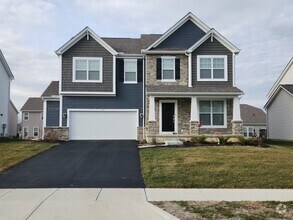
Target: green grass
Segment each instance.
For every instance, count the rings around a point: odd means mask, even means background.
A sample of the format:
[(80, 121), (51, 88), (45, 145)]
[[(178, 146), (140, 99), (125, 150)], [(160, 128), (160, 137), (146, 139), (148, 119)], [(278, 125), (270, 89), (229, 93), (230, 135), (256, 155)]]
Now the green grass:
[(171, 188), (293, 188), (293, 148), (289, 148), (274, 146), (268, 148), (264, 148), (241, 146), (225, 146), (221, 147), (201, 147), (179, 148), (165, 148), (141, 149), (140, 154), (143, 178), (147, 187), (154, 188), (160, 187)]
[(56, 145), (56, 144), (42, 142), (24, 141), (8, 141), (6, 142), (1, 142), (0, 145), (0, 172), (23, 161), (44, 151), (47, 150)]

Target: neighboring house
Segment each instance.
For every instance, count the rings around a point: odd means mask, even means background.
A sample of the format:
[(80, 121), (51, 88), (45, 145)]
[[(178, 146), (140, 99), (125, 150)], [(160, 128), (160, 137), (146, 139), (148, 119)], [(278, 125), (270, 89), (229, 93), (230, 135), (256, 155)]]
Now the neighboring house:
[(240, 107), (241, 113), (241, 117), (243, 121), (243, 136), (248, 137), (256, 137), (254, 136), (265, 137), (266, 135), (266, 115), (264, 111), (263, 110), (250, 105), (245, 104), (241, 104)]
[(22, 116), (21, 125), (21, 135), (23, 139), (38, 139), (42, 138), (43, 122), (43, 102), (42, 98), (38, 97), (34, 98), (29, 98), (25, 103), (21, 109)]
[(293, 113), (292, 115), (293, 109), (293, 56), (269, 92), (267, 96), (268, 100), (265, 106), (267, 113), (267, 127), (268, 139), (279, 140), (288, 140), (293, 141)]
[(10, 84), (14, 77), (8, 64), (1, 50), (0, 51), (0, 137), (12, 137), (17, 135), (17, 118), (18, 112), (14, 105), (13, 104), (10, 99)]
[[(58, 133), (60, 139), (80, 140), (85, 139), (132, 139), (162, 142), (170, 138), (189, 138), (200, 133), (213, 135), (218, 134), (237, 135), (242, 134), (242, 122), (240, 112), (240, 98), (244, 93), (235, 85), (235, 57), (240, 50), (214, 29), (209, 27), (192, 14), (189, 13), (162, 35), (144, 34), (139, 38), (101, 38), (87, 27), (80, 32), (55, 52), (61, 59), (61, 73), (59, 88), (59, 96), (49, 97), (44, 97), (44, 107), (46, 118), (44, 133), (45, 137)], [(47, 107), (54, 104), (55, 114)], [(57, 114), (59, 119), (50, 117)]]

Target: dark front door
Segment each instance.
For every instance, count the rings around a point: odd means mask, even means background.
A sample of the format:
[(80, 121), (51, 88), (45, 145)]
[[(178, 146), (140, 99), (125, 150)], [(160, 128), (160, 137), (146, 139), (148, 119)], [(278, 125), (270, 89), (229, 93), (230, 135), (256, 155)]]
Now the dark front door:
[(175, 110), (174, 111), (175, 104), (173, 103), (162, 103), (162, 132), (174, 132), (174, 126), (175, 116), (174, 118)]

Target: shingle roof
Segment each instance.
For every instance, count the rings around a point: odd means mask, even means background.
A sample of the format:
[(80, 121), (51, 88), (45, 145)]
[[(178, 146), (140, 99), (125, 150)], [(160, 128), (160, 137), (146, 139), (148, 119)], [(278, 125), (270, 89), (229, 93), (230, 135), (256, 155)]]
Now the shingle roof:
[(189, 93), (187, 92), (194, 93), (220, 93), (243, 93), (241, 90), (236, 87), (216, 86), (201, 86), (189, 87), (181, 85), (166, 85), (162, 86), (147, 86), (146, 89), (147, 93), (154, 93), (158, 92), (158, 93), (163, 92), (165, 93), (170, 92), (177, 93), (175, 92), (182, 93)]
[(46, 89), (41, 96), (43, 97), (47, 97), (55, 95), (59, 95), (59, 81), (52, 81)]
[(32, 98), (29, 98), (26, 102), (21, 109), (21, 111), (43, 111), (43, 102), (42, 98), (36, 97)]
[(291, 84), (286, 84), (284, 85), (285, 84), (281, 85), (282, 87), (293, 95), (293, 85)]
[(103, 37), (102, 39), (108, 44), (116, 51), (119, 53), (120, 52), (122, 52), (126, 54), (141, 54), (141, 49), (143, 49), (147, 48), (147, 47), (161, 36), (160, 34), (143, 34), (142, 33), (141, 38), (111, 38)]
[(253, 106), (245, 104), (241, 104), (240, 107), (241, 113), (241, 117), (243, 121), (243, 125), (253, 124), (257, 124), (264, 125), (266, 124), (266, 115), (264, 111), (263, 110)]

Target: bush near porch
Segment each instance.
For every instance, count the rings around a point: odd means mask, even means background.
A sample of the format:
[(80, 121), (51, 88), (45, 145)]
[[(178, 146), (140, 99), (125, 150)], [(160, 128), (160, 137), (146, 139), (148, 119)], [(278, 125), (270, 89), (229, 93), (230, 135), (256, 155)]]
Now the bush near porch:
[(263, 148), (248, 146), (225, 146), (203, 147), (171, 148), (164, 147), (160, 148), (154, 148), (140, 149), (142, 172), (146, 187), (157, 188), (163, 187), (170, 188), (293, 188), (293, 147), (283, 147), (279, 145), (273, 145), (268, 148)]

